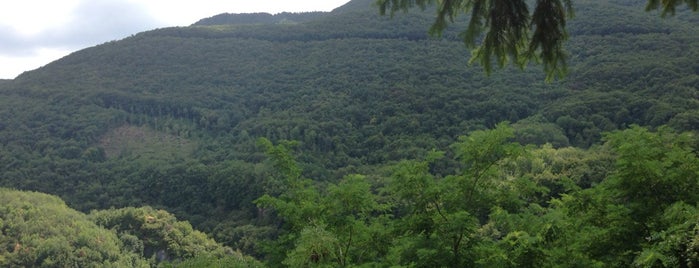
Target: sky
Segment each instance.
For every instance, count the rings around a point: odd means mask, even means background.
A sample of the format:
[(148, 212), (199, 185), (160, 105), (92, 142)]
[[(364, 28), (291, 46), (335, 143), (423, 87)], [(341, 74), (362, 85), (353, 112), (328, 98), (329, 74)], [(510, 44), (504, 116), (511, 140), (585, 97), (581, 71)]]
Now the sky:
[(78, 50), (115, 40), (119, 40), (140, 32), (159, 28), (177, 26), (188, 26), (201, 19), (223, 13), (240, 13), (265, 12), (274, 14), (282, 12), (329, 11), (344, 4), (350, 0), (4, 0), (0, 9), (0, 79), (12, 79), (23, 72), (38, 68)]

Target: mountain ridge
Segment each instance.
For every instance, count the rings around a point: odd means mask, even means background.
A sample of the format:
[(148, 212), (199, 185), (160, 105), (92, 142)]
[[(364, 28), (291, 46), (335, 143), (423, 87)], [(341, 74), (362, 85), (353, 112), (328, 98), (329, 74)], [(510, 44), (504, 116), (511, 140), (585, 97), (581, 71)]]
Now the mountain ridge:
[(292, 24), (301, 23), (314, 20), (329, 13), (325, 12), (307, 12), (295, 13), (283, 12), (278, 14), (262, 13), (240, 13), (236, 14), (226, 13), (219, 14), (211, 17), (202, 19), (191, 25), (192, 26), (210, 26), (217, 25), (260, 24)]

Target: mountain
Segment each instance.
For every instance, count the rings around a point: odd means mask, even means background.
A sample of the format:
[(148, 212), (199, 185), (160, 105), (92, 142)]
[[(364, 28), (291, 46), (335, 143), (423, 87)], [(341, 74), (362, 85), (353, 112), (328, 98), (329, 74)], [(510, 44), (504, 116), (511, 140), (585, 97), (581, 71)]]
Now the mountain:
[(0, 85), (0, 186), (55, 194), (80, 211), (113, 207), (150, 205), (168, 210), (231, 246), (250, 252), (256, 251), (240, 237), (269, 237), (272, 227), (252, 224), (264, 221), (251, 201), (276, 188), (275, 171), (257, 142), (263, 137), (277, 143), (287, 140), (298, 141), (294, 153), (306, 175), (321, 184), (334, 183), (347, 174), (361, 173), (376, 181), (385, 174), (388, 166), (405, 159), (423, 159), (434, 149), (447, 150), (458, 138), (472, 131), (492, 128), (502, 121), (512, 122), (517, 140), (524, 144), (585, 147), (600, 145), (603, 133), (638, 124), (652, 129), (663, 126), (695, 132), (699, 125), (699, 48), (696, 16), (681, 10), (675, 17), (662, 19), (634, 1), (575, 1), (576, 17), (569, 25), (569, 74), (564, 80), (546, 84), (540, 66), (529, 66), (524, 70), (505, 68), (487, 77), (479, 66), (468, 66), (469, 52), (459, 39), (459, 25), (449, 28), (441, 38), (427, 35), (433, 13), (429, 10), (380, 16), (369, 0), (354, 1), (329, 13), (276, 14), (223, 14), (199, 21), (192, 26), (155, 29), (77, 52)]

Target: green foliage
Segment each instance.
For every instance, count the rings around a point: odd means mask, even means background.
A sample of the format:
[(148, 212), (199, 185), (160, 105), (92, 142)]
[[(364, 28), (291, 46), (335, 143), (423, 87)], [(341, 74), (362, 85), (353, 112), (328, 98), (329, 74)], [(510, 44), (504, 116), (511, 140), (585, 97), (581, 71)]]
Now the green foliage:
[(250, 258), (241, 259), (239, 256), (225, 256), (227, 257), (212, 256), (203, 254), (193, 258), (182, 261), (166, 262), (159, 264), (158, 267), (172, 268), (177, 267), (204, 268), (251, 268), (264, 267), (262, 264)]
[[(407, 11), (417, 5), (424, 10), (428, 6), (436, 6), (435, 20), (429, 30), (432, 35), (440, 35), (456, 17), (462, 14), (469, 14), (468, 22), (461, 35), (466, 45), (475, 49), (472, 53), (471, 62), (478, 61), (485, 69), (488, 75), (492, 70), (492, 62), (496, 62), (502, 69), (509, 61), (523, 69), (530, 61), (541, 62), (548, 80), (558, 77), (562, 78), (567, 72), (566, 55), (563, 44), (568, 39), (567, 20), (573, 17), (573, 5), (571, 0), (554, 0), (536, 1), (531, 12), (529, 6), (533, 4), (522, 0), (510, 1), (491, 0), (487, 1), (445, 1), (423, 0), (376, 0), (380, 12), (383, 16), (388, 10), (392, 15), (399, 10)], [(667, 1), (649, 0), (645, 10), (662, 9), (662, 18), (668, 14), (675, 15), (676, 8), (685, 3), (695, 12), (699, 5), (696, 0), (676, 1)], [(476, 39), (481, 43), (476, 46)]]
[(294, 249), (289, 252), (286, 259), (283, 263), (290, 267), (335, 267), (341, 265), (343, 256), (337, 255), (342, 253), (338, 239), (331, 233), (327, 231), (321, 226), (309, 226), (300, 231), (299, 237)]
[(497, 203), (504, 185), (510, 183), (499, 175), (498, 166), (506, 159), (516, 157), (523, 150), (518, 144), (508, 141), (514, 137), (513, 130), (508, 124), (499, 124), (495, 129), (486, 131), (474, 131), (470, 135), (462, 137), (453, 145), (454, 157), (461, 161), (461, 168), (456, 175), (449, 175), (439, 179), (430, 173), (430, 164), (442, 157), (436, 153), (424, 162), (406, 161), (397, 166), (388, 189), (396, 200), (397, 217), (395, 226), (398, 239), (392, 250), (396, 264), (406, 265), (410, 264), (422, 267), (449, 266), (468, 266), (474, 264), (473, 247), (480, 242), (474, 234), (479, 225), (479, 219), (485, 219), (489, 208)]
[(0, 246), (0, 265), (6, 267), (148, 267), (148, 263), (140, 256), (139, 252), (133, 250), (112, 231), (102, 228), (91, 221), (83, 214), (67, 207), (63, 201), (54, 196), (32, 192), (25, 192), (0, 188)]
[(643, 251), (634, 259), (634, 265), (641, 267), (691, 267), (696, 266), (699, 261), (699, 226), (697, 222), (699, 215), (696, 206), (689, 205), (681, 201), (671, 205), (664, 211), (659, 224), (648, 238), (648, 244), (644, 246)]
[[(475, 131), (466, 136), (459, 137), (459, 142), (452, 145), (455, 155), (464, 165), (459, 175), (445, 176), (443, 188), (448, 191), (458, 190), (453, 193), (445, 196), (447, 203), (460, 204), (459, 209), (468, 209), (481, 218), (487, 214), (488, 205), (495, 202), (497, 192), (501, 190), (503, 178), (498, 167), (504, 159), (517, 157), (523, 151), (521, 145), (511, 141), (514, 136), (514, 130), (507, 123), (500, 123), (493, 130), (483, 131)], [(485, 211), (474, 210), (477, 208), (487, 209)]]
[(618, 198), (625, 200), (634, 211), (634, 216), (642, 222), (655, 217), (668, 206), (679, 201), (694, 203), (699, 201), (699, 159), (696, 154), (694, 135), (687, 133), (678, 135), (665, 127), (656, 132), (651, 132), (636, 125), (629, 129), (609, 134), (606, 138), (617, 155), (616, 170), (608, 182), (618, 191)]
[(122, 236), (131, 237), (136, 236), (142, 244), (142, 254), (148, 258), (153, 258), (159, 261), (189, 259), (205, 253), (215, 257), (223, 257), (233, 252), (229, 249), (224, 247), (207, 237), (204, 233), (194, 230), (187, 221), (177, 221), (175, 216), (163, 210), (158, 210), (148, 207), (134, 208), (128, 208), (93, 211), (90, 216), (94, 222), (103, 227), (114, 230)]
[(94, 211), (87, 215), (71, 209), (60, 199), (54, 196), (32, 192), (25, 192), (0, 188), (0, 243), (0, 266), (12, 267), (149, 267), (164, 261), (185, 262), (195, 264), (200, 265), (204, 262), (217, 263), (223, 265), (236, 264), (240, 267), (262, 266), (253, 259), (218, 244), (203, 233), (194, 230), (188, 222), (176, 220), (174, 216), (163, 210), (155, 210), (149, 207), (116, 209)]
[(285, 144), (273, 145), (267, 139), (260, 142), (266, 145), (268, 155), (282, 174), (285, 190), (277, 197), (265, 195), (254, 202), (263, 208), (272, 208), (283, 224), (281, 236), (270, 251), (269, 262), (275, 266), (282, 263), (291, 267), (306, 266), (345, 266), (373, 260), (381, 250), (380, 237), (383, 217), (376, 217), (377, 213), (382, 213), (382, 207), (377, 201), (363, 175), (349, 175), (336, 185), (329, 185), (326, 191), (320, 192), (311, 180), (299, 178), (299, 171)]
[(537, 115), (523, 119), (512, 125), (515, 130), (515, 136), (517, 141), (521, 144), (526, 145), (530, 144), (537, 145), (542, 145), (548, 143), (557, 148), (562, 147), (566, 147), (570, 145), (569, 139), (568, 139), (560, 126), (554, 123), (547, 122), (547, 120), (542, 116)]
[[(476, 48), (472, 53), (471, 62), (479, 62), (485, 69), (488, 74), (492, 71), (492, 62), (496, 62), (501, 69), (510, 61), (523, 69), (532, 60), (542, 62), (548, 79), (556, 77), (562, 77), (567, 67), (565, 54), (563, 50), (563, 42), (567, 40), (566, 22), (573, 14), (571, 1), (565, 0), (537, 1), (531, 13), (528, 2), (524, 1), (451, 1), (441, 2), (429, 0), (378, 0), (377, 4), (382, 15), (389, 11), (393, 13), (400, 10), (407, 10), (415, 5), (420, 6), (423, 10), (429, 5), (436, 5), (437, 11), (435, 20), (430, 29), (430, 33), (439, 35), (447, 28), (448, 22), (452, 22), (461, 14), (469, 14), (470, 18), (462, 34), (463, 40), (467, 46)], [(481, 43), (476, 46), (476, 39)]]
[[(469, 164), (459, 173), (475, 175), (482, 172), (469, 171), (468, 167), (477, 171), (493, 167), (486, 183), (479, 187), (496, 191), (471, 191), (467, 180), (452, 184), (449, 179), (457, 175), (449, 175), (441, 179), (431, 174), (435, 157), (428, 161), (406, 161), (398, 165), (387, 190), (394, 196), (394, 243), (385, 259), (387, 263), (417, 266), (453, 266), (516, 267), (547, 267), (551, 266), (608, 267), (647, 266), (684, 267), (696, 261), (696, 207), (687, 203), (696, 204), (696, 170), (694, 150), (696, 144), (688, 134), (673, 134), (666, 129), (655, 132), (636, 127), (609, 135), (607, 145), (586, 151), (572, 148), (555, 149), (549, 146), (524, 150), (508, 142), (513, 130), (504, 124), (490, 131), (473, 133), (455, 145), (455, 158), (462, 151), (473, 157), (464, 160), (481, 162)], [(663, 166), (664, 179), (678, 179), (685, 191), (667, 193), (647, 186), (660, 186), (661, 177), (652, 177), (658, 181), (632, 180), (623, 185), (618, 183), (620, 174), (644, 174), (648, 166)], [(636, 189), (646, 189), (643, 198), (634, 199), (629, 194)], [(490, 202), (469, 203), (465, 192)], [(586, 176), (607, 178), (590, 184)], [(489, 215), (474, 217), (480, 211), (490, 211)], [(656, 165), (646, 161), (660, 161), (666, 163)], [(641, 142), (647, 149), (638, 149)], [(453, 240), (462, 236), (466, 241)]]
[[(288, 142), (276, 144), (264, 139), (259, 141), (269, 158), (268, 164), (278, 171), (269, 173), (281, 191), (277, 194), (267, 194), (256, 200), (262, 220), (278, 226), (274, 241), (264, 242), (266, 265), (295, 267), (382, 266), (448, 267), (547, 267), (551, 266), (608, 267), (690, 267), (698, 261), (697, 223), (696, 192), (699, 165), (695, 152), (697, 143), (693, 135), (675, 133), (665, 127), (654, 132), (637, 126), (606, 135), (606, 144), (592, 149), (540, 147), (524, 147), (514, 141), (515, 129), (505, 122), (490, 130), (478, 130), (459, 138), (447, 152), (433, 151), (422, 160), (406, 160), (396, 163), (389, 178), (370, 178), (360, 175), (347, 175), (337, 183), (322, 183), (304, 178)], [(165, 211), (144, 207), (94, 211), (88, 216), (74, 212), (105, 234), (116, 243), (111, 249), (127, 253), (129, 263), (154, 264), (166, 267), (181, 266), (258, 267), (260, 263), (228, 248), (223, 247)], [(0, 260), (9, 263), (41, 263), (48, 266), (76, 262), (71, 259), (71, 238), (26, 235), (46, 231), (20, 228), (20, 243), (7, 238), (18, 230), (19, 214), (6, 213), (0, 225), (13, 253), (21, 252), (15, 248), (32, 244), (23, 237), (42, 237), (41, 244), (33, 248), (39, 256), (5, 257)], [(88, 243), (94, 234), (81, 227), (76, 235), (78, 243)], [(23, 204), (20, 215), (31, 215), (29, 207)], [(9, 190), (8, 200), (18, 199)], [(247, 231), (250, 235), (260, 230), (254, 228)], [(88, 265), (96, 259), (89, 259), (82, 264)], [(76, 254), (92, 256), (83, 250)]]

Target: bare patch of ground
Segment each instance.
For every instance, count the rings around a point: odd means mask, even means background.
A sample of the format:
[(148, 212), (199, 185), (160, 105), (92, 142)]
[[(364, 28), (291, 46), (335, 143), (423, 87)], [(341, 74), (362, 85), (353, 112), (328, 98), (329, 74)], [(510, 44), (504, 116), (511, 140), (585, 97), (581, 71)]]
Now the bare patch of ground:
[(128, 156), (136, 156), (154, 158), (181, 158), (191, 154), (195, 148), (195, 144), (189, 140), (181, 137), (154, 130), (148, 127), (140, 126), (124, 125), (111, 130), (101, 137), (99, 141), (99, 146), (103, 148), (107, 158), (123, 157)]

